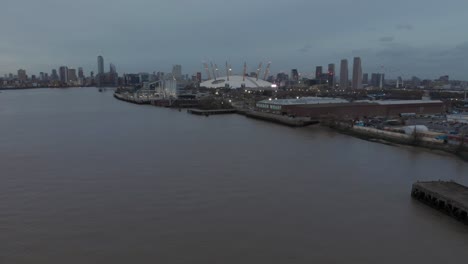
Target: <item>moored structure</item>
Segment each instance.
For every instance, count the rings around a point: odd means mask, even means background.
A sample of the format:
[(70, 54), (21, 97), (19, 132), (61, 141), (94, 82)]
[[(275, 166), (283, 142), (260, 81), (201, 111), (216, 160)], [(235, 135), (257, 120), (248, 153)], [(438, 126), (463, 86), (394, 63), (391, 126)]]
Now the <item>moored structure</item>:
[(455, 182), (433, 181), (431, 182), (418, 182), (413, 184), (411, 194), (412, 197), (424, 203), (449, 215), (466, 224), (468, 224), (468, 188)]

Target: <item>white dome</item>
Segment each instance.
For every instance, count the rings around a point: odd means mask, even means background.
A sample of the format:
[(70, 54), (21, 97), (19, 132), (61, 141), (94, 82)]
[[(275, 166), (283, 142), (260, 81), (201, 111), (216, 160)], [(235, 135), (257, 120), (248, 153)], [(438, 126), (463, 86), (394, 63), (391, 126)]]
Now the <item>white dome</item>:
[(272, 83), (260, 79), (256, 80), (256, 78), (246, 76), (244, 81), (243, 76), (236, 75), (232, 76), (229, 76), (229, 82), (226, 77), (220, 77), (215, 80), (213, 79), (200, 83), (200, 87), (215, 88), (225, 88), (226, 86), (233, 89), (240, 88), (272, 88)]

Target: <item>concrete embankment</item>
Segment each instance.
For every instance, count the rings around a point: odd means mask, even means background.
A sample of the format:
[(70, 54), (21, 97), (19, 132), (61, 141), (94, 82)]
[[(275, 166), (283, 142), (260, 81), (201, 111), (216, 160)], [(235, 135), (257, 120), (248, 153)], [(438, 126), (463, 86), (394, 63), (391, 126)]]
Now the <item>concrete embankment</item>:
[(230, 114), (236, 113), (238, 111), (235, 109), (216, 109), (210, 110), (192, 109), (188, 109), (187, 112), (192, 114), (199, 115), (203, 115), (207, 116), (211, 115)]
[(238, 110), (238, 113), (244, 115), (248, 117), (266, 121), (272, 122), (289, 126), (294, 127), (302, 127), (310, 125), (319, 123), (319, 122), (315, 120), (311, 120), (310, 118), (302, 117), (296, 117), (294, 118), (286, 116), (274, 114), (255, 111), (244, 110)]
[(444, 151), (456, 155), (462, 159), (468, 161), (468, 148), (457, 145), (447, 144), (444, 141), (418, 135), (410, 135), (367, 127), (351, 126), (348, 124), (333, 124), (332, 128), (336, 129), (342, 133), (351, 135), (362, 139), (374, 141), (379, 140), (402, 145), (407, 145), (427, 148), (427, 149)]

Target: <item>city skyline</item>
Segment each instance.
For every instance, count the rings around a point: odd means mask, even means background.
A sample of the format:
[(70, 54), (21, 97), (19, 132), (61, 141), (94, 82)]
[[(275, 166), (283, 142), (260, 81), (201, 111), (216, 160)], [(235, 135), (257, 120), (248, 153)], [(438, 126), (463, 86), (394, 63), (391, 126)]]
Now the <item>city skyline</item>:
[[(203, 72), (202, 61), (212, 61), (221, 64), (227, 60), (233, 65), (241, 65), (245, 60), (255, 64), (261, 61), (273, 61), (271, 72), (288, 72), (293, 68), (312, 73), (315, 65), (338, 64), (342, 58), (361, 57), (364, 62), (362, 72), (379, 72), (383, 64), (387, 77), (396, 77), (408, 72), (421, 78), (433, 79), (448, 73), (455, 79), (467, 80), (468, 68), (464, 62), (468, 57), (468, 37), (459, 33), (464, 31), (464, 11), (468, 6), (466, 1), (454, 0), (443, 8), (452, 15), (440, 14), (440, 1), (404, 1), (400, 0), (377, 3), (369, 0), (361, 0), (359, 4), (341, 0), (319, 1), (283, 1), (270, 6), (266, 0), (251, 1), (241, 0), (234, 3), (222, 3), (210, 0), (173, 2), (166, 1), (152, 2), (137, 0), (130, 3), (114, 0), (111, 8), (108, 1), (82, 1), (78, 4), (71, 1), (24, 1), (20, 3), (8, 0), (1, 6), (8, 11), (0, 19), (7, 26), (10, 20), (16, 22), (14, 27), (4, 27), (3, 32), (6, 37), (0, 46), (0, 74), (7, 74), (22, 67), (31, 72), (39, 72), (65, 65), (76, 65), (96, 72), (95, 55), (100, 54), (107, 58), (112, 58), (120, 72), (150, 72), (155, 70), (170, 71), (173, 64), (182, 64), (187, 72)], [(323, 12), (310, 16), (310, 10), (334, 10), (334, 13)], [(237, 13), (241, 13), (251, 19), (236, 21)], [(287, 21), (277, 21), (276, 17), (291, 17)], [(213, 10), (229, 10), (229, 12), (209, 12)], [(69, 12), (69, 5), (73, 6), (74, 13)], [(385, 10), (385, 12), (368, 12), (372, 10)], [(86, 20), (82, 16), (83, 12), (87, 14)], [(29, 10), (22, 8), (25, 3)], [(203, 41), (193, 41), (195, 37)], [(60, 34), (65, 31), (72, 34)], [(243, 8), (248, 3), (249, 9)]]

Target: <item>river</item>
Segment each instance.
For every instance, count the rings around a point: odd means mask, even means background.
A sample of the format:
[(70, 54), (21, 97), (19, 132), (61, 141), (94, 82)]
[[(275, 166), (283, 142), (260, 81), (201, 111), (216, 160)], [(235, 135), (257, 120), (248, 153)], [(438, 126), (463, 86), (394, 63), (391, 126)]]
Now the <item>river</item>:
[(115, 263), (270, 263), (456, 263), (468, 258), (468, 227), (410, 198), (411, 184), (418, 180), (451, 179), (468, 186), (468, 164), (452, 156), (410, 147), (397, 147), (365, 141), (337, 133), (319, 126), (298, 129), (232, 115), (202, 117), (170, 109), (130, 104), (113, 99), (111, 90), (100, 93), (94, 88), (4, 91), (0, 95), (0, 263)]

